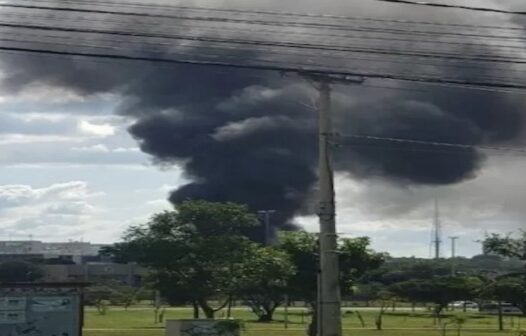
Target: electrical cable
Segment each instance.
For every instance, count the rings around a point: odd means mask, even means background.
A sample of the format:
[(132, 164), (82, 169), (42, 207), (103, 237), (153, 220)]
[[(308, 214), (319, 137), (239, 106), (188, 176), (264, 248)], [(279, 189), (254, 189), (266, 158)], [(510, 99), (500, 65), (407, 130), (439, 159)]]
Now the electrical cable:
[[(281, 47), (296, 47), (296, 45), (284, 44), (286, 45), (278, 45)], [(482, 61), (503, 61), (500, 59), (493, 59), (489, 60), (484, 58)], [(231, 41), (216, 41), (219, 43), (228, 43)], [(366, 50), (363, 52), (375, 52), (375, 50)], [(353, 52), (356, 50), (351, 50), (345, 49), (341, 51), (348, 51)], [(387, 52), (388, 56), (392, 56), (393, 52)], [(464, 57), (460, 59), (463, 61), (467, 61), (465, 57)], [(420, 56), (418, 55), (407, 55), (410, 56)], [(429, 56), (433, 57), (436, 55), (426, 55)], [(321, 45), (321, 47), (326, 47), (328, 46)], [(475, 59), (474, 61), (479, 61), (479, 59)], [(249, 44), (254, 42), (248, 41)], [(432, 64), (431, 64), (430, 66), (436, 66)], [(450, 55), (445, 55), (446, 57)], [(150, 35), (146, 35), (144, 36), (148, 36)], [(135, 35), (137, 34), (132, 34)], [(152, 36), (155, 37), (157, 36)], [(401, 55), (404, 56), (406, 55)], [(442, 56), (444, 55), (439, 55)]]
[[(472, 64), (460, 63), (462, 64), (454, 64), (453, 62), (441, 63), (425, 63), (421, 61), (417, 62), (411, 61), (411, 64), (417, 65), (437, 67), (456, 67), (469, 68), (481, 70), (486, 70), (486, 68)], [(265, 47), (264, 51), (287, 53), (302, 56), (312, 56), (323, 55), (324, 57), (337, 58), (342, 58), (343, 56), (336, 57), (334, 53), (340, 53), (353, 52), (351, 51), (344, 51), (338, 52), (333, 50), (329, 53), (322, 50), (315, 50), (317, 54), (301, 54), (294, 52), (290, 53), (290, 51), (283, 48), (277, 49), (270, 49)], [(26, 36), (42, 38), (50, 38), (55, 39), (59, 38), (72, 39), (76, 39), (80, 37), (69, 35), (64, 36), (44, 34), (31, 34), (18, 32), (16, 28), (11, 31), (0, 31), (0, 34), (20, 36)], [(407, 64), (407, 61), (403, 60), (389, 60), (384, 58), (380, 59), (350, 57), (346, 54), (345, 58), (352, 60), (356, 60), (386, 63), (396, 63)], [(172, 43), (164, 42), (155, 42), (127, 40), (127, 43), (135, 44), (152, 45), (177, 46)], [(503, 72), (509, 71), (518, 72), (525, 72), (526, 70), (517, 69), (495, 68), (494, 69)], [(223, 46), (222, 48), (227, 49), (245, 51), (250, 51), (228, 46)], [(96, 40), (106, 42), (115, 43), (115, 40), (106, 40), (99, 38)], [(257, 50), (258, 46), (256, 45), (251, 45), (251, 50)], [(193, 45), (194, 48), (203, 48), (203, 46), (197, 45)], [(214, 44), (208, 43), (207, 46), (210, 46)], [(33, 28), (25, 28), (30, 30)], [(310, 52), (307, 50), (303, 52)], [(391, 55), (394, 57), (397, 55)]]
[[(433, 94), (433, 92), (425, 89), (410, 88), (376, 85), (371, 85), (366, 83), (362, 83), (354, 88), (359, 89), (368, 89), (391, 90), (424, 93), (429, 94)], [(113, 66), (119, 63), (115, 62), (125, 61), (136, 62), (135, 60), (120, 60), (92, 58), (83, 57), (81, 58), (75, 58), (75, 61), (79, 61), (97, 64), (111, 65)], [(41, 55), (34, 53), (30, 53), (14, 51), (0, 50), (0, 53), (6, 55), (12, 55), (18, 58), (22, 55), (25, 57), (54, 57), (64, 59), (69, 56), (53, 55), (49, 54)], [(501, 90), (486, 88), (473, 88), (461, 87), (464, 89), (468, 89), (488, 91), (498, 93), (516, 94), (521, 95), (526, 95), (526, 92)], [(163, 67), (168, 69), (172, 69), (178, 65), (160, 62), (155, 64), (156, 67)], [(263, 80), (267, 80), (269, 77), (257, 75), (251, 73), (250, 78), (257, 78)], [(444, 83), (443, 87), (458, 88), (457, 86), (446, 86)], [(276, 76), (282, 77), (278, 72)]]
[[(404, 42), (414, 44), (426, 44), (450, 46), (475, 47), (491, 48), (493, 50), (499, 52), (501, 48), (523, 51), (525, 47), (517, 45), (495, 44), (488, 44), (457, 41), (429, 40), (423, 40), (395, 37), (363, 35), (333, 34), (298, 31), (294, 31), (263, 29), (252, 29), (244, 27), (242, 33), (272, 34), (300, 36), (305, 36), (306, 38), (319, 37), (324, 38), (324, 41), (331, 40), (338, 40), (334, 38), (364, 40), (370, 41), (372, 40), (392, 42)], [(106, 24), (113, 23), (120, 26), (116, 27), (133, 25), (135, 29), (139, 26), (148, 26), (159, 27), (159, 22), (145, 22), (140, 20), (120, 21), (105, 19), (87, 18), (83, 16), (70, 17), (64, 18), (63, 16), (50, 14), (45, 16), (27, 15), (8, 13), (3, 13), (3, 17), (30, 19), (33, 23), (37, 19), (52, 20), (54, 23), (68, 21), (77, 22), (102, 23)], [(186, 29), (190, 28), (194, 31), (199, 30), (209, 30), (217, 32), (218, 27), (207, 27), (191, 25), (175, 24), (166, 25), (162, 24), (163, 28), (168, 28)], [(221, 31), (228, 31), (240, 33), (240, 28), (225, 27), (221, 27)], [(370, 34), (390, 34), (388, 33), (372, 31), (373, 32), (364, 32)]]
[[(106, 49), (132, 52), (132, 49), (123, 49), (115, 47), (115, 41), (111, 40), (97, 40), (97, 42), (109, 43), (111, 46), (94, 44), (82, 45), (67, 43), (60, 41), (44, 41), (42, 37), (57, 39), (78, 40), (78, 37), (68, 36), (64, 37), (52, 36), (47, 35), (43, 36), (34, 34), (22, 34), (14, 32), (10, 34), (0, 32), (0, 36), (5, 35), (11, 35), (18, 38), (0, 38), (0, 41), (18, 43), (40, 44), (59, 45), (100, 49)], [(208, 52), (214, 50), (221, 53), (212, 55), (201, 52), (196, 54), (177, 52), (171, 52), (171, 55), (198, 56), (206, 56), (214, 58), (232, 59), (236, 60), (240, 58), (225, 53), (225, 51), (248, 52), (254, 51), (254, 49), (246, 50), (228, 46), (216, 47), (209, 44), (205, 45), (184, 45), (162, 44), (139, 41), (127, 41), (126, 44), (138, 44), (143, 47), (150, 46), (148, 51), (157, 51), (162, 53), (166, 53), (167, 49), (157, 49), (163, 45), (173, 49), (179, 47), (184, 49), (189, 48), (193, 50), (198, 49), (204, 50)], [(321, 53), (310, 55), (300, 54), (286, 50), (280, 50), (269, 48), (263, 50), (266, 56), (270, 54), (284, 57), (288, 56), (317, 57), (323, 56), (325, 58), (330, 58), (342, 62), (357, 61), (380, 62), (390, 63), (398, 61), (380, 60), (373, 60), (364, 58), (337, 56), (331, 53)], [(476, 79), (494, 80), (519, 82), (524, 81), (524, 78), (504, 77), (497, 76), (485, 77), (477, 76)], [(267, 63), (271, 62), (287, 64), (278, 60), (258, 58), (258, 61)], [(313, 62), (305, 63), (295, 61), (295, 65), (308, 66), (312, 66)], [(19, 40), (25, 37), (39, 38), (36, 40)], [(419, 65), (426, 66), (428, 65), (412, 61), (412, 65)], [(366, 67), (362, 64), (359, 69), (366, 70), (371, 67)], [(429, 64), (429, 66), (437, 66), (435, 65)], [(378, 70), (378, 67), (372, 68)], [(121, 45), (122, 41), (118, 43)]]
[(504, 147), (480, 145), (453, 143), (442, 142), (422, 140), (409, 139), (389, 137), (374, 136), (370, 135), (348, 134), (338, 134), (337, 137), (346, 138), (375, 141), (395, 143), (398, 144), (407, 144), (422, 145), (434, 147), (452, 148), (464, 150), (484, 150), (506, 152), (515, 153), (526, 154), (526, 147)]
[[(419, 85), (431, 85), (440, 87), (446, 89), (457, 89), (507, 94), (518, 95), (526, 95), (526, 91), (500, 89), (488, 87), (474, 86), (455, 84), (418, 82)], [(64, 59), (70, 59), (68, 55), (52, 54), (41, 54), (37, 53), (20, 51), (0, 50), (0, 53), (7, 55), (16, 55), (17, 58), (23, 55), (26, 57), (54, 57)], [(117, 62), (123, 61), (136, 62), (136, 59), (109, 58), (87, 57), (79, 56), (82, 58), (75, 58), (76, 61), (88, 62), (102, 64), (119, 64)], [(382, 89), (404, 91), (431, 94), (435, 92), (423, 89), (409, 88), (375, 85), (370, 85), (365, 83), (355, 87), (359, 89), (363, 88)], [(164, 62), (156, 62), (155, 67), (164, 67), (168, 69), (178, 66), (178, 63)], [(266, 77), (251, 74), (250, 77), (265, 79)]]
[(392, 3), (414, 5), (421, 6), (436, 7), (443, 8), (460, 9), (477, 11), (506, 14), (521, 15), (526, 15), (526, 11), (515, 11), (502, 9), (481, 7), (477, 7), (461, 5), (454, 5), (437, 3), (422, 1), (400, 0), (375, 0), (375, 1)]
[[(392, 19), (388, 18), (384, 19), (368, 17), (359, 17), (328, 14), (321, 14), (294, 12), (261, 10), (248, 10), (228, 8), (219, 8), (199, 6), (188, 6), (146, 3), (126, 1), (122, 2), (85, 0), (80, 1), (70, 0), (61, 0), (62, 3), (68, 3), (82, 5), (93, 5), (117, 7), (130, 7), (145, 8), (149, 9), (154, 8), (177, 10), (206, 11), (241, 14), (256, 15), (266, 15), (322, 19), (350, 20), (351, 21), (366, 21), (388, 23), (441, 26), (456, 27), (478, 29), (509, 30), (524, 31), (523, 27), (507, 27), (491, 25), (475, 25), (439, 22), (417, 21), (412, 20)], [(20, 1), (41, 2), (52, 2), (49, 0), (18, 0)]]
[(437, 83), (441, 83), (455, 85), (467, 85), (473, 87), (518, 89), (522, 90), (526, 90), (526, 85), (521, 84), (478, 81), (471, 81), (459, 79), (449, 79), (420, 76), (413, 76), (401, 74), (395, 74), (355, 71), (349, 71), (348, 69), (312, 68), (295, 67), (291, 65), (286, 66), (234, 63), (219, 61), (204, 61), (192, 59), (176, 59), (157, 56), (139, 56), (108, 54), (86, 52), (42, 49), (0, 46), (0, 50), (7, 51), (15, 51), (29, 53), (69, 56), (89, 57), (156, 62), (202, 66), (211, 66), (236, 69), (245, 69), (267, 71), (278, 71), (278, 72), (316, 75), (320, 76), (335, 77), (340, 81), (344, 81), (350, 78), (368, 78), (389, 79), (412, 82)]
[[(233, 23), (238, 23), (256, 25), (283, 26), (288, 27), (298, 27), (349, 31), (358, 31), (359, 28), (345, 25), (314, 23), (310, 22), (306, 23), (298, 22), (274, 21), (263, 20), (213, 17), (204, 17), (163, 14), (158, 14), (134, 12), (113, 11), (97, 9), (85, 9), (69, 7), (36, 6), (28, 5), (21, 5), (0, 3), (0, 7), (18, 8), (25, 9), (35, 9), (52, 11), (75, 12), (97, 14), (105, 14), (131, 16), (146, 18), (159, 18), (185, 20), (189, 20), (210, 22)], [(398, 29), (372, 28), (371, 27), (367, 30), (381, 32), (402, 33), (408, 33), (421, 36), (452, 36), (473, 37), (497, 39), (502, 40), (502, 39), (522, 41), (526, 40), (526, 37), (514, 36), (478, 34), (451, 32), (423, 31), (419, 31)]]
[[(310, 46), (312, 45), (286, 43), (278, 44), (264, 41), (230, 40), (217, 39), (215, 40), (206, 39), (197, 41), (201, 42), (224, 43), (237, 43), (241, 42), (250, 45), (275, 46), (279, 47), (292, 48), (305, 47), (319, 49), (326, 51), (359, 52), (372, 53), (376, 53), (380, 52), (380, 54), (386, 53), (386, 55), (420, 57), (448, 57), (449, 61), (452, 57), (454, 60), (456, 56), (435, 54), (427, 54), (423, 55), (419, 54), (397, 54), (391, 51), (377, 50), (374, 49), (370, 50), (343, 49), (335, 50), (328, 45)], [(484, 62), (506, 62), (510, 61), (517, 64), (522, 64), (519, 60), (510, 60), (502, 57), (489, 59), (488, 58), (478, 59), (472, 59), (463, 57), (458, 60), (467, 61), (465, 60)], [(148, 37), (169, 38), (165, 36), (147, 35), (140, 35), (136, 33), (122, 32), (109, 32), (107, 31), (103, 33), (119, 34), (130, 34), (131, 36)], [(436, 78), (412, 77), (411, 80), (437, 80)], [(456, 80), (453, 82), (457, 85), (465, 85), (470, 87), (474, 84), (466, 80), (465, 84), (461, 84)], [(196, 37), (178, 36), (170, 36), (170, 38), (178, 38), (182, 39), (189, 38), (193, 41)], [(100, 31), (87, 31), (85, 30), (81, 32), (100, 34), (103, 32)], [(61, 31), (71, 32), (71, 28)], [(500, 85), (507, 85), (504, 87), (509, 87), (508, 84), (497, 83)], [(16, 27), (16, 25), (7, 24), (9, 25), (7, 26)], [(397, 76), (392, 74), (388, 74), (385, 76)], [(29, 27), (29, 29), (36, 29), (34, 26), (33, 27)], [(475, 84), (475, 86), (479, 86), (480, 82)], [(490, 85), (495, 85), (496, 83), (492, 83)], [(37, 28), (42, 30), (42, 27)], [(49, 27), (44, 28), (49, 30)], [(126, 15), (130, 13), (123, 13)], [(517, 87), (516, 85), (512, 87)]]
[(403, 52), (394, 50), (339, 47), (335, 47), (328, 45), (318, 45), (305, 43), (285, 42), (278, 42), (255, 40), (234, 39), (221, 37), (191, 36), (185, 35), (176, 35), (156, 33), (151, 33), (116, 31), (98, 29), (63, 27), (7, 23), (0, 23), (0, 27), (19, 28), (48, 31), (83, 33), (88, 33), (121, 36), (150, 37), (193, 41), (200, 42), (226, 43), (246, 45), (269, 46), (316, 50), (333, 51), (344, 51), (356, 53), (363, 53), (383, 55), (390, 55), (414, 57), (438, 59), (451, 60), (515, 64), (526, 64), (526, 58), (489, 58), (481, 56), (469, 57), (459, 56), (452, 54), (429, 54), (418, 52)]
[[(198, 49), (202, 49), (229, 50), (247, 52), (254, 51), (261, 47), (261, 51), (268, 53), (293, 55), (305, 57), (321, 57), (335, 59), (344, 61), (365, 61), (379, 63), (392, 63), (407, 64), (407, 61), (403, 60), (388, 59), (382, 58), (378, 59), (374, 59), (370, 57), (358, 57), (354, 56), (350, 57), (345, 52), (330, 52), (318, 51), (308, 54), (309, 50), (303, 51), (303, 53), (299, 53), (295, 50), (288, 50), (283, 48), (277, 49), (264, 47), (252, 46), (248, 49), (241, 49), (235, 46), (221, 45), (221, 47), (216, 47), (215, 44), (209, 43), (205, 46), (201, 45), (193, 45), (189, 46), (180, 44), (176, 45), (166, 42), (151, 42), (140, 40), (127, 40), (126, 43), (131, 44), (139, 44), (145, 46), (164, 46), (173, 48), (180, 47), (190, 47)], [(21, 33), (14, 28), (13, 31), (0, 31), (0, 35), (9, 35), (16, 36), (20, 38), (27, 37), (31, 37), (38, 38), (40, 43), (42, 38), (76, 40), (80, 37), (69, 35), (63, 36), (44, 34), (37, 34)], [(420, 61), (416, 62), (412, 60), (411, 65), (427, 66), (431, 67), (472, 69), (477, 70), (487, 70), (486, 68), (471, 64), (454, 64), (450, 62), (444, 63), (427, 63)], [(495, 67), (493, 70), (501, 72), (526, 72), (526, 70), (499, 68)], [(106, 42), (114, 44), (115, 40), (97, 38), (97, 42)], [(122, 39), (118, 44), (122, 44)], [(336, 56), (340, 53), (343, 55)]]
[[(5, 42), (10, 42), (20, 44), (28, 43), (33, 46), (38, 45), (42, 45), (61, 46), (83, 48), (100, 50), (108, 52), (113, 51), (124, 51), (128, 54), (138, 52), (145, 52), (142, 50), (122, 49), (115, 46), (105, 46), (89, 44), (80, 45), (76, 44), (61, 42), (48, 42), (35, 40), (33, 41), (24, 41), (6, 38), (0, 38), (0, 41)], [(157, 55), (181, 57), (188, 57), (197, 61), (201, 58), (210, 59), (230, 59), (233, 61), (239, 61), (239, 57), (231, 55), (219, 54), (195, 53), (173, 52), (168, 53), (164, 50), (160, 50), (150, 49), (149, 52), (150, 56), (146, 57), (157, 57), (152, 55)], [(295, 62), (293, 63), (276, 60), (258, 58), (256, 61), (260, 63), (268, 63), (274, 65), (278, 65), (304, 67), (313, 66), (313, 63), (309, 63)], [(113, 54), (110, 56), (118, 56)]]

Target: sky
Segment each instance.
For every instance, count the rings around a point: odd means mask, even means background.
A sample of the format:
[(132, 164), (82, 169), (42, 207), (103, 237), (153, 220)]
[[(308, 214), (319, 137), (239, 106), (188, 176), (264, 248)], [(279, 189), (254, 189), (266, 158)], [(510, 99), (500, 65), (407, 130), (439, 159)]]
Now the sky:
[(75, 95), (43, 88), (32, 88), (16, 96), (1, 96), (0, 101), (0, 215), (1, 239), (27, 239), (31, 236), (35, 239), (50, 241), (81, 240), (106, 243), (116, 241), (129, 225), (142, 223), (155, 212), (171, 208), (166, 198), (169, 191), (182, 182), (179, 170), (175, 167), (161, 169), (152, 163), (151, 158), (140, 152), (135, 141), (129, 136), (126, 130), (128, 123), (125, 119), (113, 115), (115, 97), (105, 96), (86, 100)]
[[(64, 86), (28, 85), (16, 93), (9, 90), (0, 91), (0, 239), (20, 240), (33, 239), (49, 241), (81, 240), (96, 243), (111, 243), (119, 240), (126, 228), (146, 222), (153, 213), (173, 208), (167, 200), (171, 191), (189, 182), (177, 164), (160, 164), (152, 156), (141, 151), (137, 142), (127, 130), (134, 121), (133, 117), (117, 113), (122, 105), (122, 97), (111, 92), (85, 96)], [(410, 256), (429, 257), (435, 199), (439, 204), (443, 241), (443, 256), (449, 256), (448, 236), (459, 236), (457, 254), (471, 256), (481, 252), (479, 240), (487, 233), (509, 233), (524, 227), (526, 190), (526, 155), (492, 155), (486, 158), (481, 168), (470, 178), (456, 184), (441, 186), (428, 186), (405, 184), (379, 177), (358, 179), (347, 173), (338, 173), (336, 179), (338, 233), (343, 236), (370, 236), (375, 250), (388, 252), (395, 256)], [(298, 216), (295, 221), (302, 227), (310, 231), (317, 231), (317, 219), (312, 216)], [(359, 99), (363, 89), (347, 88), (349, 99)]]
[[(112, 113), (116, 97), (106, 96), (86, 100), (60, 91), (33, 88), (16, 96), (1, 97), (0, 162), (0, 215), (1, 239), (36, 239), (48, 241), (81, 240), (108, 244), (117, 240), (127, 227), (145, 222), (153, 213), (172, 208), (166, 199), (170, 190), (186, 183), (178, 167), (159, 166), (152, 163), (152, 158), (142, 153), (126, 130), (129, 121)], [(526, 212), (523, 201), (526, 195), (526, 156), (491, 156), (482, 172), (476, 178), (457, 185), (441, 187), (402, 187), (379, 180), (354, 181), (346, 175), (337, 175), (338, 231), (342, 236), (368, 236), (372, 238), (374, 248), (399, 256), (429, 256), (429, 245), (435, 198), (439, 201), (444, 240), (448, 236), (459, 236), (458, 254), (470, 256), (479, 252), (480, 247), (476, 240), (481, 239), (485, 232), (511, 232), (522, 227)], [(297, 220), (309, 231), (317, 231), (317, 219), (312, 217), (301, 217)], [(444, 243), (445, 255), (449, 253), (448, 243)]]

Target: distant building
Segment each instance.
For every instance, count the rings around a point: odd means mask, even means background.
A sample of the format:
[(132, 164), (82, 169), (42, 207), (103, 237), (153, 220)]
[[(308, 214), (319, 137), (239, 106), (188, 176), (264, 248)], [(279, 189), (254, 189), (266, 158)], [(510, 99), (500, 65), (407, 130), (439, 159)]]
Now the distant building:
[(88, 263), (81, 265), (42, 265), (41, 267), (45, 274), (44, 281), (49, 282), (81, 282), (96, 283), (100, 284), (105, 283), (112, 283), (137, 287), (142, 285), (148, 273), (147, 269), (138, 265), (133, 263), (127, 264), (103, 263)]
[(21, 261), (38, 264), (44, 272), (44, 282), (84, 282), (98, 284), (111, 283), (132, 286), (141, 286), (148, 272), (146, 268), (132, 263), (128, 264), (118, 264), (107, 262), (98, 255), (104, 245), (74, 241), (68, 242), (48, 243), (40, 241), (27, 240), (29, 241), (0, 241), (0, 262)]
[(0, 241), (0, 254), (39, 254), (43, 253), (44, 249), (44, 243), (40, 241), (34, 241)]
[(103, 245), (95, 245), (88, 242), (81, 242), (71, 241), (73, 242), (51, 243), (43, 243), (43, 253), (50, 255), (67, 255), (90, 256), (96, 256), (99, 252)]
[(0, 262), (5, 261), (17, 260), (30, 261), (38, 261), (54, 259), (71, 260), (73, 263), (80, 264), (90, 261), (99, 261), (98, 256), (101, 249), (104, 245), (98, 244), (92, 244), (88, 242), (81, 242), (77, 241), (48, 243), (40, 241), (29, 240), (27, 241), (0, 241)]

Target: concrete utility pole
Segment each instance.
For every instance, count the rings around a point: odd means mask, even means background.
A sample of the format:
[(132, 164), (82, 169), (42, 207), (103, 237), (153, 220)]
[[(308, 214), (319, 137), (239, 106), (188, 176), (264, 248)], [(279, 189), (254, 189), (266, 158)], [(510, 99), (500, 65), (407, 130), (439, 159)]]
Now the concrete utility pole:
[(262, 210), (258, 211), (258, 213), (262, 218), (264, 224), (265, 244), (266, 245), (270, 245), (272, 242), (271, 236), (272, 234), (271, 230), (270, 219), (272, 214), (276, 213), (276, 210)]
[(456, 254), (456, 240), (458, 240), (460, 238), (456, 236), (452, 236), (448, 238), (451, 240), (451, 275), (454, 276), (455, 276), (456, 272), (456, 260), (455, 262)]
[(320, 248), (320, 291), (318, 300), (319, 314), (318, 336), (342, 336), (341, 310), (341, 300), (339, 282), (339, 263), (337, 251), (337, 239), (335, 217), (335, 201), (334, 182), (331, 153), (331, 143), (333, 135), (331, 112), (331, 95), (330, 80), (319, 80), (319, 100), (318, 104), (319, 114), (319, 214), (320, 232), (319, 238)]

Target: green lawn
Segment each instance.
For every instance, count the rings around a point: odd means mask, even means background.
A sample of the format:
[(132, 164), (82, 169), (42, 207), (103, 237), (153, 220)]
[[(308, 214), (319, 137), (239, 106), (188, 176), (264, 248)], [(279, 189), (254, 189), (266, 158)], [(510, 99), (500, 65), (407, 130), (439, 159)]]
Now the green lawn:
[[(356, 313), (347, 313), (343, 316), (345, 335), (360, 336), (372, 336), (377, 335), (392, 336), (441, 335), (434, 327), (432, 318), (426, 312), (399, 312), (389, 313), (384, 316), (383, 331), (374, 330), (374, 318), (377, 313), (373, 311), (359, 311), (365, 323), (364, 329)], [(117, 308), (113, 309), (110, 308), (106, 315), (100, 315), (95, 311), (90, 309), (86, 310), (85, 329), (85, 336), (164, 336), (162, 325), (153, 323), (154, 314), (152, 309), (133, 309), (126, 311)], [(246, 329), (243, 336), (304, 336), (307, 322), (309, 318), (296, 309), (289, 313), (289, 329), (285, 329), (283, 311), (278, 311), (275, 317), (277, 322), (264, 324), (255, 322), (253, 313), (243, 309), (236, 309), (232, 312), (233, 317), (246, 321)], [(521, 326), (526, 330), (526, 318), (512, 317), (505, 317), (505, 325), (508, 331), (497, 333), (497, 320), (495, 316), (485, 316), (474, 312), (465, 314), (468, 319), (463, 328), (462, 335), (467, 336), (482, 335), (486, 336), (509, 335), (517, 336)], [(172, 319), (191, 318), (191, 309), (170, 309), (166, 311), (165, 319)], [(456, 331), (452, 325), (446, 335), (457, 336)]]

